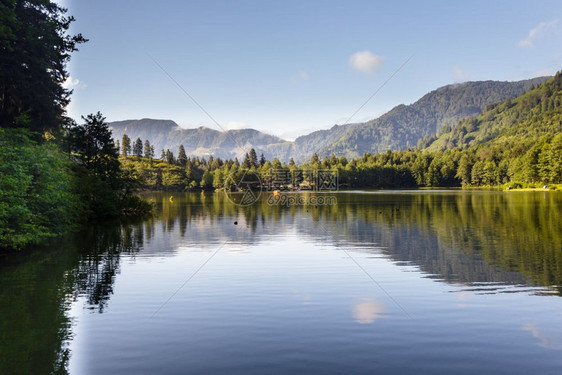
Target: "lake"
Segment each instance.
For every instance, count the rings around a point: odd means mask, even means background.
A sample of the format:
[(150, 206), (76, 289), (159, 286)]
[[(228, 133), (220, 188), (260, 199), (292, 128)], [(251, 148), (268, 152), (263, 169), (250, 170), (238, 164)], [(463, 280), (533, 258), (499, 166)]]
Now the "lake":
[[(508, 374), (559, 374), (562, 369), (562, 194), (557, 192), (444, 191), (376, 191), (331, 193), (338, 200), (327, 205), (275, 205), (263, 194), (254, 205), (237, 206), (222, 193), (152, 193), (145, 196), (156, 204), (155, 216), (142, 220), (109, 222), (87, 228), (26, 253), (0, 257), (0, 374), (287, 374), (361, 374), (384, 373), (418, 374), (483, 373)], [(304, 204), (314, 194), (304, 194)]]

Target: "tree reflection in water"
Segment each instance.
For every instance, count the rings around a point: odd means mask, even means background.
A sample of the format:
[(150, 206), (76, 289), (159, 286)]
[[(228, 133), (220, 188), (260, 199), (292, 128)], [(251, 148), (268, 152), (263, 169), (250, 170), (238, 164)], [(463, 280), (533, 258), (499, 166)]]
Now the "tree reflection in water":
[[(235, 206), (222, 194), (177, 194), (172, 204), (166, 194), (154, 193), (149, 196), (156, 204), (155, 216), (144, 220), (129, 222), (110, 222), (90, 227), (30, 252), (0, 257), (0, 374), (31, 373), (66, 373), (70, 353), (68, 344), (72, 337), (72, 320), (69, 309), (80, 297), (93, 312), (102, 313), (108, 309), (115, 279), (119, 273), (122, 255), (132, 259), (139, 253), (173, 256), (179, 247), (197, 247), (226, 241), (230, 243), (255, 246), (274, 235), (296, 230), (299, 236), (353, 251), (381, 252), (397, 264), (415, 265), (423, 274), (445, 282), (459, 284), (471, 292), (493, 293), (508, 291), (510, 286), (529, 286), (532, 293), (562, 293), (562, 196), (558, 193), (451, 192), (447, 193), (400, 192), (371, 194), (338, 193), (336, 206), (270, 206), (265, 199), (250, 207)], [(371, 301), (359, 301), (355, 313), (359, 321), (370, 321), (380, 316), (384, 310)], [(537, 290), (534, 286), (548, 287)]]

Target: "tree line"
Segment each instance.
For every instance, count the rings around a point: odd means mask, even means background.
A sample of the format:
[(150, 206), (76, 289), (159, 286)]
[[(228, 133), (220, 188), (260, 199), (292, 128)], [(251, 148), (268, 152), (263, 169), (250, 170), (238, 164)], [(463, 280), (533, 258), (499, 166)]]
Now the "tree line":
[[(177, 158), (171, 150), (163, 150), (159, 159), (154, 158), (149, 141), (136, 140), (136, 144), (150, 145), (142, 153), (139, 149), (131, 155), (124, 152), (120, 155), (123, 167), (138, 180), (142, 187), (152, 189), (186, 190), (191, 189), (228, 189), (228, 176), (243, 169), (257, 173), (263, 182), (268, 181), (274, 173), (282, 172), (305, 175), (312, 170), (326, 170), (338, 175), (339, 188), (401, 188), (424, 187), (478, 187), (510, 184), (515, 187), (525, 184), (562, 184), (562, 133), (555, 136), (544, 136), (530, 148), (516, 157), (509, 151), (497, 145), (479, 146), (467, 149), (458, 148), (442, 151), (432, 151), (413, 149), (374, 154), (366, 153), (360, 158), (350, 160), (334, 156), (321, 158), (315, 153), (308, 162), (297, 165), (291, 157), (289, 163), (283, 163), (278, 159), (266, 160), (263, 154), (258, 158), (256, 151), (252, 149), (244, 155), (241, 161), (237, 158), (229, 159), (197, 157), (187, 157), (183, 144), (179, 146)], [(127, 143), (128, 136), (124, 134), (121, 146)]]

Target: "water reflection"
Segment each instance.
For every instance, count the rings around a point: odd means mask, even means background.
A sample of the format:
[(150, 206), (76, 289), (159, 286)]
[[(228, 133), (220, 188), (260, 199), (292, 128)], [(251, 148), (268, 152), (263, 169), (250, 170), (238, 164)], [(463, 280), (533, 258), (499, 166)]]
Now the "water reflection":
[[(353, 251), (357, 255), (386, 257), (399, 267), (410, 266), (426, 277), (461, 287), (450, 292), (458, 293), (457, 306), (465, 307), (473, 295), (492, 293), (560, 294), (562, 290), (562, 197), (556, 193), (510, 193), (496, 192), (402, 193), (338, 194), (338, 204), (334, 206), (269, 206), (264, 198), (258, 204), (247, 207), (234, 206), (222, 194), (176, 194), (174, 202), (170, 202), (168, 194), (152, 194), (148, 197), (155, 202), (157, 209), (153, 218), (134, 222), (113, 222), (90, 227), (33, 252), (0, 259), (0, 330), (3, 336), (0, 351), (0, 373), (66, 373), (70, 356), (69, 345), (73, 336), (73, 318), (69, 312), (72, 303), (81, 298), (92, 313), (103, 313), (111, 308), (110, 301), (124, 258), (133, 263), (137, 257), (175, 257), (186, 251), (213, 251), (226, 240), (230, 245), (223, 250), (233, 255), (249, 254), (262, 244), (283, 240), (290, 234), (315, 244)], [(363, 326), (373, 323), (386, 316), (390, 308), (374, 297), (357, 297), (351, 304), (352, 319)], [(534, 323), (523, 323), (521, 330), (532, 335), (541, 347), (559, 350), (562, 343), (547, 330)], [(295, 292), (294, 298), (307, 307), (313, 304), (309, 293)]]
[(537, 339), (537, 345), (541, 346), (541, 347), (553, 350), (562, 350), (562, 342), (559, 336), (554, 335), (543, 329), (539, 329), (535, 323), (527, 323), (522, 328), (523, 331), (527, 331), (531, 333), (533, 337)]
[(372, 297), (368, 297), (364, 298), (361, 298), (357, 303), (353, 305), (353, 316), (356, 322), (363, 324), (371, 324), (376, 320), (382, 318), (387, 310), (385, 306), (374, 298)]
[(72, 330), (73, 320), (68, 313), (72, 304), (79, 296), (84, 297), (89, 308), (102, 313), (106, 307), (113, 290), (113, 281), (119, 272), (120, 254), (135, 254), (141, 250), (144, 237), (140, 223), (123, 223), (115, 222), (100, 226), (95, 226), (52, 242), (48, 245), (27, 253), (4, 256), (0, 261), (0, 332), (2, 332), (2, 345), (0, 345), (0, 374), (15, 374), (19, 373), (34, 374), (44, 373), (65, 374), (70, 357), (69, 342), (73, 336)]
[[(147, 248), (148, 252), (160, 253), (165, 249), (172, 255), (179, 244), (194, 247), (228, 241), (253, 246), (276, 235), (295, 230), (303, 237), (361, 251), (381, 250), (398, 264), (414, 264), (429, 276), (451, 282), (468, 284), (474, 287), (471, 291), (492, 292), (510, 291), (504, 285), (537, 285), (551, 287), (559, 294), (562, 281), (562, 200), (560, 194), (553, 193), (455, 192), (451, 193), (379, 194), (338, 194), (338, 204), (334, 206), (270, 206), (264, 198), (258, 204), (248, 207), (234, 206), (220, 194), (201, 195), (188, 194), (170, 204), (166, 194), (150, 196), (157, 203), (161, 216), (146, 224), (154, 229), (155, 222), (161, 221), (163, 232), (173, 233)], [(177, 218), (178, 228), (174, 227)]]

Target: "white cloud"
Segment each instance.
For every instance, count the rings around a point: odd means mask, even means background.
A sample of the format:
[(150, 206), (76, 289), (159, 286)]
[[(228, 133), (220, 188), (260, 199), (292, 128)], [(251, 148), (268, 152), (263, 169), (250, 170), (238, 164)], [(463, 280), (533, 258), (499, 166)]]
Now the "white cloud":
[(247, 123), (239, 121), (230, 121), (226, 123), (225, 128), (227, 130), (245, 129), (248, 128)]
[(376, 69), (380, 68), (386, 59), (386, 57), (378, 56), (367, 50), (363, 51), (357, 52), (350, 56), (349, 63), (353, 69), (369, 74), (373, 73)]
[(457, 82), (464, 82), (468, 80), (469, 78), (469, 74), (461, 68), (458, 66), (453, 66), (453, 71), (456, 83)]
[(69, 76), (62, 85), (65, 89), (81, 89), (86, 87), (86, 84), (85, 84), (78, 79)]
[(279, 134), (277, 134), (277, 136), (284, 140), (289, 141), (293, 141), (300, 136), (308, 134), (319, 129), (311, 128), (301, 128), (303, 129), (293, 130), (288, 130), (283, 132)]
[(558, 20), (553, 20), (548, 22), (540, 22), (537, 26), (530, 30), (526, 38), (523, 39), (518, 42), (518, 47), (532, 47), (537, 39), (552, 30), (557, 24)]

